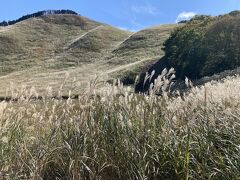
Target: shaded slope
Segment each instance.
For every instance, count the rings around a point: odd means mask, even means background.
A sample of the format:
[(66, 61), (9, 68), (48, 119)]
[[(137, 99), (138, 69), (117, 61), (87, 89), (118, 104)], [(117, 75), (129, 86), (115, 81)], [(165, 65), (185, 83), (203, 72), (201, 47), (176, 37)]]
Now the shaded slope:
[(174, 31), (164, 45), (165, 56), (147, 70), (150, 74), (154, 69), (155, 73), (150, 82), (144, 83), (145, 72), (142, 73), (140, 80), (136, 87), (136, 91), (146, 91), (155, 78), (161, 73), (164, 68), (175, 68), (176, 74), (178, 80), (184, 80), (186, 76), (194, 81), (206, 76), (211, 76), (215, 74), (220, 73), (226, 70), (232, 70), (238, 68), (240, 64), (240, 11), (235, 11), (228, 14), (215, 17), (207, 16), (197, 16), (190, 20), (185, 25), (178, 28)]

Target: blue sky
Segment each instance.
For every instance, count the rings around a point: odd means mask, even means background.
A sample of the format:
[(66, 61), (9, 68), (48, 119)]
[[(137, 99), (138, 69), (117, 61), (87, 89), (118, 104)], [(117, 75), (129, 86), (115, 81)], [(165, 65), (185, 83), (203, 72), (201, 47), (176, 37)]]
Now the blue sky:
[(70, 9), (75, 11), (82, 15), (93, 19), (102, 22), (125, 29), (132, 30), (137, 30), (154, 25), (170, 23), (175, 23), (176, 21), (191, 17), (195, 14), (217, 15), (227, 13), (233, 10), (240, 10), (240, 0), (2, 0), (0, 8), (0, 21), (5, 20), (11, 20), (16, 19), (24, 15), (41, 10), (56, 9)]

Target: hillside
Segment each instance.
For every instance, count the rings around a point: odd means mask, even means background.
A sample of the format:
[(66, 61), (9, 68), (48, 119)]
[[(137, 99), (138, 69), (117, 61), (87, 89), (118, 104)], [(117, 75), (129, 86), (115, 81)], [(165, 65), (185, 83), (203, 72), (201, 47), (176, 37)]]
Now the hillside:
[(153, 78), (144, 85), (144, 80), (145, 72), (142, 73), (140, 81), (136, 88), (137, 91), (143, 91), (147, 90), (150, 84), (155, 80), (165, 67), (169, 68), (173, 67), (176, 71), (176, 76), (178, 80), (183, 80), (187, 77), (195, 81), (206, 76), (213, 76), (227, 70), (234, 70), (240, 66), (240, 11), (234, 11), (228, 14), (214, 17), (202, 15), (195, 17), (182, 26), (180, 26), (173, 31), (171, 35), (166, 41), (163, 48), (165, 55), (156, 63), (149, 67), (148, 73), (155, 71)]
[(10, 88), (11, 83), (15, 84), (15, 87), (21, 87), (22, 84), (29, 86), (35, 86), (40, 92), (51, 85), (55, 94), (64, 80), (69, 73), (69, 79), (64, 82), (63, 93), (68, 93), (68, 88), (74, 84), (76, 91), (80, 91), (86, 87), (90, 80), (94, 79), (96, 74), (101, 81), (105, 81), (116, 77), (120, 77), (128, 71), (134, 71), (135, 75), (139, 73), (141, 69), (146, 63), (157, 60), (163, 56), (162, 47), (163, 43), (168, 37), (176, 25), (165, 25), (149, 28), (135, 33), (121, 30), (76, 14), (59, 14), (47, 13), (39, 16), (27, 15), (29, 17), (14, 24), (0, 27), (0, 84), (2, 88), (0, 93), (1, 97), (6, 95), (6, 88)]

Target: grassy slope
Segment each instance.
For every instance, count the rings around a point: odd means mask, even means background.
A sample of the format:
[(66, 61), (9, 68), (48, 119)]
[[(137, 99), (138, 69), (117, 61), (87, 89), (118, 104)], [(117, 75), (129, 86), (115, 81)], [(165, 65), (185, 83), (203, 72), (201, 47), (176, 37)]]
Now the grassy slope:
[[(7, 73), (21, 70), (38, 65), (43, 65), (45, 60), (49, 59), (56, 56), (56, 52), (63, 46), (72, 39), (77, 37), (94, 28), (102, 24), (95, 22), (83, 18), (79, 16), (71, 15), (53, 15), (49, 16), (45, 16), (38, 18), (32, 18), (9, 27), (4, 31), (0, 35), (0, 39), (1, 43), (0, 48), (2, 53), (0, 55), (0, 59), (3, 63), (4, 68), (1, 73), (7, 74)], [(66, 19), (64, 22), (64, 18)], [(60, 23), (63, 21), (64, 23)]]
[(121, 79), (126, 77), (130, 79), (134, 79), (136, 75), (140, 73), (143, 67), (152, 62), (160, 59), (164, 54), (162, 50), (163, 45), (164, 41), (168, 38), (171, 32), (177, 25), (171, 24), (173, 25), (164, 25), (156, 26), (149, 28), (145, 29), (134, 34), (127, 39), (119, 45), (119, 47), (114, 50), (106, 63), (113, 65), (118, 65), (120, 61), (126, 64), (123, 68), (119, 68), (118, 71), (112, 71), (112, 77), (116, 79), (116, 77)]
[[(4, 53), (0, 53), (0, 66), (1, 70), (0, 85), (9, 89), (11, 81), (17, 88), (23, 84), (30, 86), (34, 86), (39, 90), (45, 89), (47, 86), (51, 86), (56, 93), (68, 73), (70, 78), (65, 82), (63, 89), (63, 93), (68, 93), (67, 91), (73, 83), (76, 88), (76, 92), (86, 87), (87, 83), (97, 75), (102, 82), (111, 78), (120, 77), (128, 71), (133, 71), (136, 75), (146, 63), (154, 59), (158, 59), (164, 54), (161, 50), (162, 44), (169, 35), (170, 32), (176, 25), (164, 25), (151, 28), (135, 33), (125, 31), (75, 15), (49, 15), (30, 19), (11, 26), (0, 28), (0, 50)], [(0, 96), (6, 95), (5, 88), (1, 88)], [(72, 83), (76, 77), (76, 82)]]
[(162, 50), (162, 45), (165, 40), (169, 37), (171, 30), (177, 25), (159, 25), (161, 26), (157, 26), (140, 31), (134, 34), (128, 39), (121, 43), (118, 48), (114, 50), (112, 54), (113, 54), (109, 61), (109, 63), (114, 63), (118, 64), (119, 60), (130, 62), (133, 62), (138, 61), (143, 59), (147, 59), (158, 58), (164, 55), (164, 53)]

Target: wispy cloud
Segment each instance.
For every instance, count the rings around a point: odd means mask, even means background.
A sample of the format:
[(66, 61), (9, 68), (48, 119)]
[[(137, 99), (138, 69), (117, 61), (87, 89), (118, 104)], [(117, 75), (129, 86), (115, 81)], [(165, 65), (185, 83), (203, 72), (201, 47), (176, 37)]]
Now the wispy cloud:
[(195, 12), (187, 12), (185, 11), (181, 13), (177, 16), (176, 20), (176, 24), (177, 23), (184, 20), (188, 20), (194, 17), (196, 14)]
[(136, 18), (132, 18), (131, 17), (130, 22), (134, 27), (143, 28), (144, 26), (138, 22), (137, 22)]
[(148, 3), (147, 4), (141, 5), (133, 5), (131, 8), (132, 11), (139, 14), (146, 14), (155, 15), (159, 14), (159, 12), (157, 8), (152, 5)]
[(127, 31), (135, 32), (140, 31), (138, 29), (134, 29), (125, 27), (118, 27), (119, 29)]

